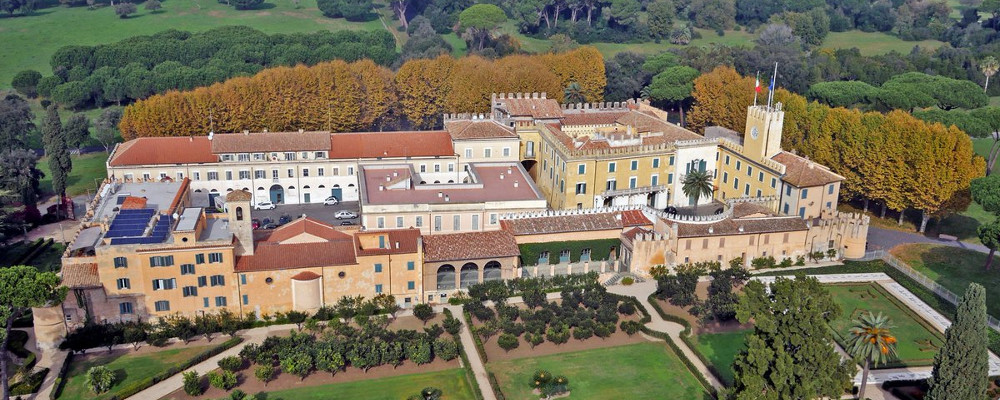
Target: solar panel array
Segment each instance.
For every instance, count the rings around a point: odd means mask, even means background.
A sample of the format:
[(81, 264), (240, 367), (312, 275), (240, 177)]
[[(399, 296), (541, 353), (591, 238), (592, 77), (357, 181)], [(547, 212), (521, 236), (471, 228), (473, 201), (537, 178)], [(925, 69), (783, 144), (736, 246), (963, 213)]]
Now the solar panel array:
[(150, 221), (156, 213), (154, 209), (139, 209), (137, 210), (121, 210), (112, 223), (108, 231), (105, 235), (106, 238), (111, 238), (111, 245), (138, 244), (149, 244), (162, 243), (166, 238), (170, 231), (172, 223), (172, 218), (168, 215), (161, 215), (155, 224), (149, 236), (143, 236)]

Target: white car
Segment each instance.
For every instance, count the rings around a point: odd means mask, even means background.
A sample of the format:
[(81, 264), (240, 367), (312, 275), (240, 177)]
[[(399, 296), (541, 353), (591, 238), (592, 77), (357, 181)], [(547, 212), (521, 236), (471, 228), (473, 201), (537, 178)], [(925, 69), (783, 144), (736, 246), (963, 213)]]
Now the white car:
[(271, 202), (262, 202), (255, 205), (253, 209), (260, 210), (271, 210), (276, 208), (275, 204)]
[(336, 205), (340, 202), (339, 201), (335, 196), (331, 196), (324, 199), (323, 204), (326, 205)]
[(334, 215), (336, 219), (351, 219), (356, 218), (359, 216), (355, 213), (350, 211), (343, 210), (336, 212), (335, 215)]

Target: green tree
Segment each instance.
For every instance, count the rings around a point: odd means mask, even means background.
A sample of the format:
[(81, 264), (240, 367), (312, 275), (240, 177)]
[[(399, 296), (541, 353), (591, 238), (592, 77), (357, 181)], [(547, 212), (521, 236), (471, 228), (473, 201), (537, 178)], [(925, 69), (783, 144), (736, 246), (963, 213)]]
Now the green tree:
[(309, 353), (302, 351), (296, 351), (281, 358), (280, 365), (283, 372), (298, 376), (299, 376), (301, 381), (307, 376), (308, 376), (313, 367), (313, 360)]
[(700, 74), (696, 69), (685, 66), (676, 66), (667, 68), (653, 77), (651, 84), (649, 86), (649, 97), (654, 101), (665, 101), (675, 106), (679, 110), (680, 114), (681, 125), (684, 126), (684, 103), (691, 99), (694, 81)]
[(74, 113), (69, 119), (63, 128), (67, 146), (74, 148), (79, 148), (89, 137), (90, 120), (86, 115), (79, 113)]
[(849, 386), (854, 365), (841, 361), (833, 346), (829, 322), (840, 314), (840, 309), (816, 278), (801, 276), (794, 279), (778, 278), (767, 288), (758, 281), (747, 282), (737, 308), (737, 317), (742, 324), (754, 320), (754, 331), (747, 338), (746, 349), (740, 352), (734, 363), (735, 381), (733, 392), (736, 399), (808, 399), (820, 397), (839, 398)]
[(491, 37), (492, 32), (507, 20), (506, 14), (498, 6), (491, 4), (476, 4), (462, 11), (459, 15), (459, 26), (462, 31), (471, 31), (474, 37), (478, 39), (478, 50), (482, 51), (486, 39)]
[(38, 158), (34, 151), (18, 148), (4, 151), (0, 156), (0, 188), (17, 194), (22, 204), (32, 207), (36, 205), (39, 189), (39, 181), (44, 174), (36, 167)]
[(42, 128), (42, 139), (46, 154), (49, 159), (49, 165), (52, 176), (52, 181), (53, 191), (62, 198), (65, 197), (65, 191), (68, 184), (67, 179), (72, 168), (72, 164), (67, 144), (67, 139), (61, 123), (58, 111), (55, 105), (50, 105), (46, 112), (46, 116)]
[(444, 360), (449, 361), (457, 357), (459, 350), (457, 342), (454, 338), (440, 337), (434, 340), (433, 348), (435, 356)]
[(11, 93), (7, 93), (0, 101), (0, 150), (15, 149), (26, 148), (27, 137), (36, 127), (33, 121), (34, 116), (27, 101), (15, 94)]
[(275, 372), (275, 368), (271, 365), (259, 365), (254, 371), (254, 376), (266, 386), (269, 381), (273, 379)]
[(977, 137), (989, 137), (993, 139), (992, 143), (986, 157), (986, 176), (990, 175), (1000, 153), (1000, 107), (991, 107), (993, 106), (976, 109), (971, 111), (970, 115), (982, 121), (987, 125), (988, 129), (977, 136), (972, 132), (966, 132)]
[(12, 80), (11, 85), (13, 88), (23, 95), (29, 98), (33, 98), (37, 96), (37, 86), (42, 77), (40, 72), (32, 70), (24, 70), (17, 73)]
[(983, 88), (984, 93), (987, 91), (990, 77), (996, 74), (1000, 68), (1000, 62), (993, 56), (987, 56), (979, 63), (980, 71), (984, 74), (985, 78), (984, 89)]
[(610, 13), (610, 17), (617, 25), (625, 27), (630, 27), (638, 22), (638, 16), (641, 9), (641, 4), (636, 0), (611, 0), (609, 9)]
[(696, 213), (699, 200), (703, 197), (711, 197), (714, 189), (712, 175), (706, 171), (698, 169), (693, 169), (686, 174), (682, 180), (682, 191), (689, 199), (693, 199), (694, 210)]
[(988, 223), (980, 225), (977, 229), (978, 236), (981, 241), (989, 250), (987, 257), (985, 268), (986, 270), (990, 269), (995, 254), (998, 248), (1000, 248), (1000, 218)]
[(896, 349), (897, 338), (890, 332), (892, 327), (888, 317), (880, 313), (878, 315), (868, 312), (860, 315), (858, 319), (853, 321), (853, 326), (849, 332), (851, 336), (846, 349), (851, 356), (864, 360), (863, 373), (858, 398), (863, 399), (870, 367), (886, 363), (890, 360), (897, 358)]
[(499, 346), (507, 352), (518, 347), (519, 343), (518, 337), (507, 333), (503, 333), (498, 337), (497, 342), (498, 346)]
[(95, 131), (95, 139), (105, 148), (105, 152), (109, 152), (111, 147), (120, 137), (118, 130), (118, 125), (121, 120), (123, 112), (122, 107), (110, 107), (103, 110), (94, 123)]
[(227, 391), (236, 386), (237, 380), (235, 373), (228, 371), (222, 371), (218, 372), (209, 372), (207, 375), (210, 385), (219, 389)]
[(655, 38), (660, 39), (668, 38), (673, 29), (673, 21), (675, 14), (675, 6), (671, 0), (656, 0), (647, 5), (648, 21), (650, 32)]
[(434, 317), (434, 313), (433, 308), (428, 304), (422, 303), (414, 306), (413, 311), (414, 316), (423, 321), (424, 325), (431, 319)]
[(160, 1), (158, 0), (147, 0), (144, 4), (144, 8), (149, 11), (155, 13), (162, 9), (162, 5)]
[(232, 0), (233, 6), (238, 10), (246, 10), (255, 8), (264, 2), (262, 0)]
[(100, 365), (98, 366), (94, 366), (87, 370), (85, 380), (85, 384), (90, 390), (96, 394), (106, 393), (111, 387), (113, 385), (115, 376), (113, 372), (105, 366)]
[(821, 82), (811, 85), (806, 95), (809, 100), (816, 100), (833, 107), (851, 107), (857, 104), (863, 104), (872, 102), (879, 89), (865, 82), (859, 81), (834, 81), (830, 82)]
[(342, 353), (329, 346), (321, 346), (315, 353), (315, 363), (318, 370), (329, 372), (333, 375), (345, 367), (345, 360)]
[(988, 386), (989, 364), (987, 344), (989, 342), (985, 298), (985, 289), (977, 283), (971, 283), (960, 300), (951, 326), (946, 329), (944, 345), (940, 348), (934, 359), (932, 376), (928, 381), (930, 388), (925, 398), (929, 400), (958, 399), (985, 399)]
[(641, 70), (652, 75), (651, 76), (658, 74), (671, 67), (677, 66), (679, 63), (678, 57), (674, 53), (668, 52), (665, 52), (652, 56), (645, 59), (641, 66)]
[(197, 371), (191, 370), (183, 373), (183, 388), (185, 393), (191, 396), (198, 396), (202, 394), (201, 379)]
[(65, 298), (68, 289), (60, 284), (60, 278), (53, 272), (41, 272), (34, 267), (20, 265), (0, 269), (0, 322), (5, 327), (0, 333), (0, 384), (2, 388), (1, 398), (9, 398), (8, 373), (8, 358), (7, 352), (11, 328), (14, 322), (33, 307), (44, 307), (61, 303)]
[(119, 17), (123, 19), (128, 18), (129, 15), (133, 14), (137, 11), (137, 7), (132, 3), (124, 1), (114, 5), (114, 11)]

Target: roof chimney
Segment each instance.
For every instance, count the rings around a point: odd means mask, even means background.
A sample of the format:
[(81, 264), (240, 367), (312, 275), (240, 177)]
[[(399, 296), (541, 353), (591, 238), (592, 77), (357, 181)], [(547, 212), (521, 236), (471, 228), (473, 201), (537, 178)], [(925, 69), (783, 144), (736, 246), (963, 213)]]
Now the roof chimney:
[(385, 186), (383, 185), (379, 185), (379, 191), (383, 191), (385, 190)]
[(249, 130), (243, 130), (243, 134), (246, 135), (250, 134), (249, 133)]
[(391, 181), (391, 177), (387, 175), (385, 178), (386, 182), (387, 182)]
[(450, 196), (446, 195), (445, 194), (444, 199), (446, 202), (450, 202)]
[(710, 234), (714, 233), (714, 228), (713, 226), (709, 226), (708, 231), (709, 235)]
[(440, 198), (443, 197), (443, 192), (439, 191), (438, 193), (438, 197)]
[(499, 177), (501, 180), (505, 179), (505, 177), (503, 173), (502, 172), (499, 176)]
[(744, 233), (744, 226), (740, 225), (742, 226), (739, 226), (738, 231), (742, 233), (743, 231)]
[(299, 133), (304, 133), (304, 129), (301, 128), (299, 129), (298, 130)]
[(399, 243), (397, 240), (395, 243), (395, 248), (398, 249), (399, 249)]
[(514, 182), (514, 186), (515, 188), (519, 187), (519, 182), (517, 181)]

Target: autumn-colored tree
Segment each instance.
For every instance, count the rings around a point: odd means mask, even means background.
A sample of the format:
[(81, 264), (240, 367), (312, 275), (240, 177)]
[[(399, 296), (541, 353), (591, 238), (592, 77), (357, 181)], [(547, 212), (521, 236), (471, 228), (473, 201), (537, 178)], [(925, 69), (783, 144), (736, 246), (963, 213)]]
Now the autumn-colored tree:
[(591, 46), (583, 46), (568, 52), (556, 54), (546, 54), (540, 56), (554, 74), (560, 78), (560, 89), (555, 92), (548, 92), (551, 98), (555, 98), (561, 102), (563, 94), (562, 89), (574, 82), (578, 83), (587, 102), (602, 101), (604, 88), (607, 83), (603, 57), (597, 49)]
[[(731, 67), (725, 66), (720, 66), (708, 73), (702, 75), (694, 80), (694, 88), (692, 95), (696, 102), (688, 115), (688, 128), (696, 132), (702, 131), (706, 126), (717, 125), (740, 131), (745, 126), (747, 114), (747, 107), (753, 104), (754, 80), (750, 77), (743, 77)], [(766, 98), (766, 89), (761, 94), (762, 98)]]
[(434, 59), (419, 59), (406, 61), (397, 72), (394, 80), (399, 96), (400, 105), (405, 115), (415, 127), (427, 129), (436, 125), (439, 117), (445, 110), (444, 104), (447, 95), (450, 90), (449, 77), (455, 60), (446, 54)]

